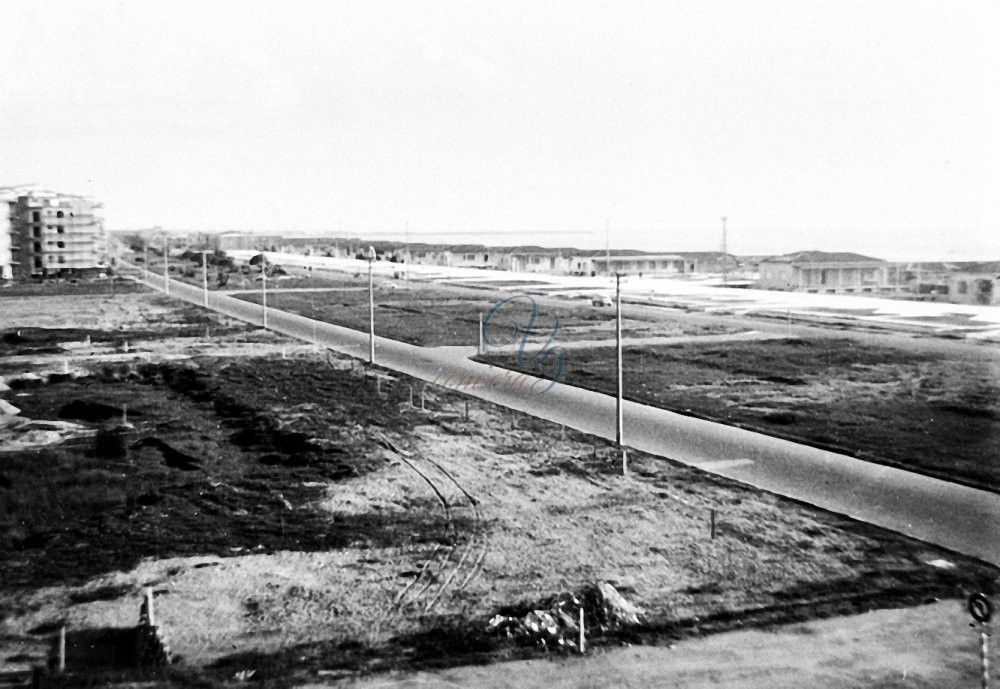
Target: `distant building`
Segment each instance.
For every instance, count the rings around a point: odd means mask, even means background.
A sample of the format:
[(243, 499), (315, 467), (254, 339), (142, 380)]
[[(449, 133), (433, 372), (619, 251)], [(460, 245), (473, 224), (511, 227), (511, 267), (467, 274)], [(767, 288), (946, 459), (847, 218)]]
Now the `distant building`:
[(448, 265), (456, 267), (471, 267), (484, 268), (490, 266), (491, 257), (495, 261), (495, 257), (490, 249), (482, 245), (456, 245), (448, 247)]
[(641, 274), (651, 276), (673, 275), (685, 273), (689, 265), (680, 254), (657, 254), (638, 252), (619, 252), (611, 254), (599, 251), (578, 252), (571, 258), (569, 273), (575, 275), (612, 275), (616, 273), (631, 275)]
[(889, 264), (884, 260), (846, 252), (835, 253), (816, 251), (805, 251), (781, 256), (773, 256), (760, 261), (758, 287), (764, 289), (821, 293), (865, 293), (893, 291), (896, 287), (889, 282)]
[(943, 300), (954, 303), (981, 305), (1000, 305), (1000, 262), (990, 262), (968, 263), (954, 263), (954, 270), (948, 277), (948, 289)]
[(107, 269), (108, 251), (107, 238), (99, 212), (101, 205), (85, 197), (53, 192), (31, 190), (26, 193), (19, 193), (16, 200), (8, 200), (4, 205), (8, 208), (10, 233), (11, 273), (16, 280), (34, 277), (75, 276), (91, 274)]
[(16, 194), (5, 190), (0, 190), (0, 280), (9, 280), (13, 279), (14, 248), (19, 246), (12, 220), (13, 207), (16, 203)]
[(566, 274), (570, 271), (572, 249), (558, 248), (546, 248), (538, 246), (517, 246), (513, 247), (496, 247), (497, 259), (495, 264), (499, 269), (517, 272), (556, 274)]

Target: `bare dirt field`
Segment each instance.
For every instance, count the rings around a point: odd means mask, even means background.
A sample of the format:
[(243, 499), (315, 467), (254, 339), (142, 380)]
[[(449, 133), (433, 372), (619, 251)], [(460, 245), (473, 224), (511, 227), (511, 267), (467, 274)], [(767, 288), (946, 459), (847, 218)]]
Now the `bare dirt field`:
[(141, 588), (154, 588), (158, 615), (176, 661), (166, 672), (173, 682), (217, 686), (251, 676), (275, 687), (386, 670), (438, 667), (535, 656), (542, 651), (486, 631), (494, 614), (524, 614), (557, 594), (606, 580), (643, 611), (638, 626), (589, 636), (593, 647), (666, 643), (689, 636), (953, 597), (991, 586), (997, 570), (889, 533), (709, 476), (657, 457), (635, 456), (631, 477), (621, 479), (613, 450), (581, 434), (446, 393), (420, 396), (417, 384), (385, 372), (376, 377), (359, 366), (151, 295), (92, 296), (91, 309), (63, 297), (1, 298), (4, 400), (40, 424), (74, 424), (62, 441), (0, 452), (0, 672), (20, 671), (44, 661), (54, 632), (66, 624), (71, 671), (118, 677), (126, 671), (99, 640), (136, 623)]

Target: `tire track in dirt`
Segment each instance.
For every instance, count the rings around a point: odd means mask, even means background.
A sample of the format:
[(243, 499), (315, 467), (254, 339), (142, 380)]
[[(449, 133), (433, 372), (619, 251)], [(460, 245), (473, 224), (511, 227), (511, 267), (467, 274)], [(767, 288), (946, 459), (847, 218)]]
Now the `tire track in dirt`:
[[(397, 595), (381, 621), (383, 623), (407, 609), (416, 609), (425, 614), (433, 611), (442, 601), (447, 600), (446, 592), (454, 596), (472, 581), (479, 572), (483, 561), (489, 550), (489, 540), (484, 528), (484, 522), (479, 500), (441, 463), (401, 448), (380, 434), (376, 439), (377, 443), (417, 473), (432, 489), (445, 511), (454, 537), (460, 537), (456, 520), (452, 510), (453, 505), (445, 495), (447, 489), (444, 483), (451, 482), (464, 497), (473, 513), (473, 527), (466, 543), (441, 549), (439, 543), (432, 552), (433, 556), (426, 561), (413, 579)], [(418, 589), (414, 588), (422, 579), (424, 584)], [(454, 565), (450, 564), (457, 555), (458, 561)]]

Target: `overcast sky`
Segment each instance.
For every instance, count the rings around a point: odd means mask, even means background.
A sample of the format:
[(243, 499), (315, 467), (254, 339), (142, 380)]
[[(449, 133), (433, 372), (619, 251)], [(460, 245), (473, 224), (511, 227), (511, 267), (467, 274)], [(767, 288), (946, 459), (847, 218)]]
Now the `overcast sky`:
[(104, 202), (107, 226), (326, 233), (402, 239), (408, 222), (411, 240), (604, 247), (608, 223), (612, 248), (711, 250), (721, 247), (721, 216), (728, 216), (730, 251), (747, 254), (813, 249), (858, 251), (887, 258), (1000, 258), (1000, 2), (901, 1), (661, 2), (421, 2), (36, 2), (0, 0), (0, 185), (35, 182), (46, 188), (91, 195)]

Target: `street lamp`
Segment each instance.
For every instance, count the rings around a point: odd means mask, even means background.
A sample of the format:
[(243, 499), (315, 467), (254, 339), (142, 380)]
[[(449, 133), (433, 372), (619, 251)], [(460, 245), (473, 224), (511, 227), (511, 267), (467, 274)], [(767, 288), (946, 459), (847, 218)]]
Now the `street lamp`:
[(727, 218), (722, 216), (722, 264), (723, 286), (727, 286), (728, 281), (727, 272), (727, 237), (726, 224)]
[(263, 252), (251, 258), (248, 265), (255, 265), (259, 264), (261, 266), (262, 286), (262, 327), (267, 330), (267, 313), (266, 290), (266, 265), (267, 259)]
[(621, 452), (623, 475), (627, 475), (627, 452), (623, 445), (623, 359), (622, 326), (621, 290), (620, 288), (622, 273), (616, 272), (616, 338), (617, 372), (616, 424), (616, 444)]
[(369, 264), (368, 279), (369, 307), (369, 364), (374, 364), (375, 352), (374, 317), (373, 269), (373, 264), (376, 258), (376, 253), (373, 246), (369, 246), (368, 251), (368, 260)]
[(164, 238), (164, 292), (169, 295), (169, 277), (168, 273), (169, 269), (169, 238), (165, 233)]
[(209, 305), (208, 284), (208, 277), (207, 260), (208, 250), (207, 248), (202, 252), (203, 260), (203, 282), (204, 302), (206, 309)]

